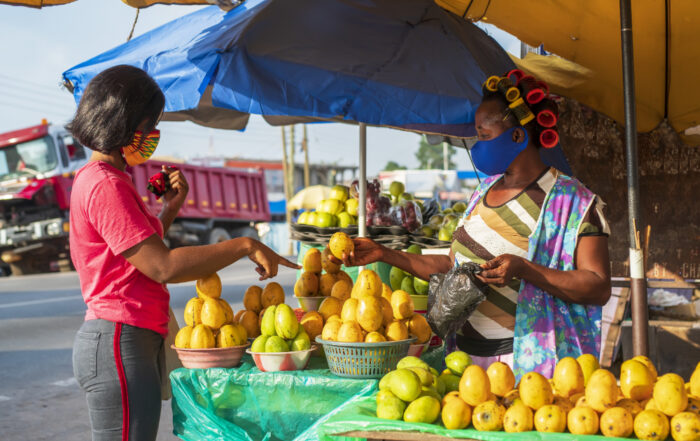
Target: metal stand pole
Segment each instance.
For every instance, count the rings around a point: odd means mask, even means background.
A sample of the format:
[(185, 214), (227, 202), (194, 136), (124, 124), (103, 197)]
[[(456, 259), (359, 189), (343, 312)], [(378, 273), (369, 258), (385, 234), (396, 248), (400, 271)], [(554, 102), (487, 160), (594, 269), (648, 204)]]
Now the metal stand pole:
[(359, 195), (358, 218), (358, 237), (366, 237), (366, 151), (367, 131), (367, 127), (365, 123), (359, 123)]
[(626, 157), (628, 188), (628, 213), (630, 244), (630, 263), (632, 328), (633, 351), (635, 355), (648, 355), (648, 321), (647, 294), (644, 263), (643, 255), (636, 231), (637, 225), (641, 225), (640, 219), (637, 144), (634, 65), (631, 5), (631, 0), (620, 0), (620, 12), (625, 118)]

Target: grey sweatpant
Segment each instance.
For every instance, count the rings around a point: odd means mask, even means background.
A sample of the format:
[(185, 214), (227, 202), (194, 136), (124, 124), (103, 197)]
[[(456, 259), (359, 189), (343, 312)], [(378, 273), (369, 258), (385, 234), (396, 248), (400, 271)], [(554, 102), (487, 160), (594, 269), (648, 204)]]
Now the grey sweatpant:
[(156, 440), (161, 408), (161, 374), (163, 338), (157, 333), (147, 329), (97, 319), (85, 321), (76, 335), (73, 351), (73, 362), (74, 374), (81, 388), (85, 391), (91, 423), (93, 441), (152, 441)]

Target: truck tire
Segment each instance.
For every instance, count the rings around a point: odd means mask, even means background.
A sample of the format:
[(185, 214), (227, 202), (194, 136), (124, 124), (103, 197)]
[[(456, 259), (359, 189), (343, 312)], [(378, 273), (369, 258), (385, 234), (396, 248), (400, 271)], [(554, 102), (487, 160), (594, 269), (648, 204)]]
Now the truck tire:
[(259, 241), (259, 236), (257, 230), (250, 226), (242, 226), (244, 227), (239, 227), (232, 229), (232, 233), (233, 237), (245, 237), (252, 238)]
[(221, 228), (213, 228), (209, 234), (208, 240), (208, 244), (214, 244), (225, 241), (231, 239), (231, 237), (225, 229)]

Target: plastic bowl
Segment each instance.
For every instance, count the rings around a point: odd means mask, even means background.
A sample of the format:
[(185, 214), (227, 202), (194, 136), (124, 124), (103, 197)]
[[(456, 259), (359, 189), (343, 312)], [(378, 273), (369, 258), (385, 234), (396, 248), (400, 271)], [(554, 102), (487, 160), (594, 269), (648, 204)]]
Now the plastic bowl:
[(308, 363), (311, 355), (316, 349), (316, 345), (312, 345), (310, 349), (301, 351), (281, 352), (253, 352), (248, 349), (245, 351), (251, 355), (258, 369), (263, 372), (291, 371), (304, 370)]
[(419, 344), (411, 344), (409, 347), (408, 354), (406, 355), (411, 356), (420, 357), (423, 352), (427, 349), (430, 343), (430, 340), (426, 342)]
[(235, 367), (239, 365), (245, 350), (250, 344), (248, 343), (244, 345), (224, 348), (192, 349), (177, 348), (173, 344), (171, 346), (176, 352), (183, 366), (187, 368), (194, 369), (214, 368), (215, 367), (228, 368)]
[(300, 306), (303, 310), (305, 312), (313, 311), (317, 311), (321, 303), (327, 296), (310, 296), (308, 297), (296, 297)]

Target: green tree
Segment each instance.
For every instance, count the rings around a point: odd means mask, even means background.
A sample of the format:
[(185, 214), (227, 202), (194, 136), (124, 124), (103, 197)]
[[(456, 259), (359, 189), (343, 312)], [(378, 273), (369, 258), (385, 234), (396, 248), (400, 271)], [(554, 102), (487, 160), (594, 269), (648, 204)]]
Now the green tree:
[(384, 171), (405, 170), (408, 168), (405, 166), (399, 165), (397, 162), (393, 161), (389, 161), (382, 170)]
[[(431, 145), (426, 141), (425, 137), (421, 137), (418, 150), (415, 155), (420, 164), (419, 169), (443, 169), (443, 144)], [(448, 169), (456, 169), (456, 163), (452, 161), (452, 157), (456, 154), (456, 148), (450, 145), (448, 147)]]

